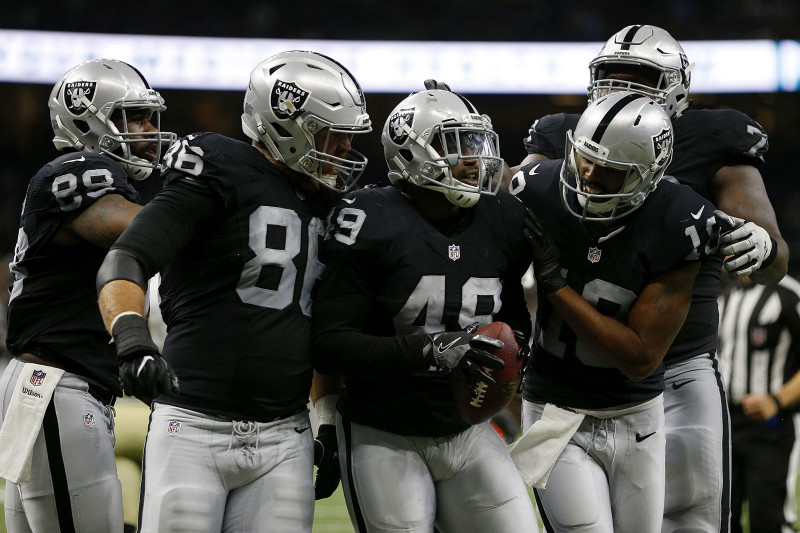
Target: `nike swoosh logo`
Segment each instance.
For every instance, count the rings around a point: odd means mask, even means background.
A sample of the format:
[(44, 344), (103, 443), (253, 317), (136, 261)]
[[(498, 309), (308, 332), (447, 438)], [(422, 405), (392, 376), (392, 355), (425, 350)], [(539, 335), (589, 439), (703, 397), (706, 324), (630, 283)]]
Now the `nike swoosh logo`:
[(301, 428), (295, 427), (294, 429), (296, 433), (301, 434), (305, 432), (306, 430), (310, 429), (310, 426), (308, 426)]
[(681, 382), (673, 382), (672, 387), (676, 390), (691, 382), (695, 381), (695, 379), (691, 379)]
[(85, 161), (85, 157), (83, 156), (80, 157), (80, 158), (68, 160), (63, 162), (62, 165), (74, 162), (81, 162)]
[(655, 434), (657, 432), (653, 432), (645, 435), (640, 435), (638, 432), (635, 437), (635, 438), (637, 442), (641, 442), (645, 440)]
[(348, 204), (353, 204), (355, 200), (355, 198), (344, 198), (343, 201)]
[(532, 176), (534, 175), (538, 175), (538, 172), (536, 172), (540, 165), (538, 163), (537, 165), (530, 169), (528, 173)]
[(695, 214), (694, 213), (690, 213), (693, 219), (698, 220), (700, 217), (703, 211), (705, 206), (702, 206), (700, 210)]
[(456, 344), (459, 340), (460, 339), (455, 339), (450, 343), (446, 345), (439, 344), (441, 345), (437, 346), (437, 351), (442, 352), (450, 348)]

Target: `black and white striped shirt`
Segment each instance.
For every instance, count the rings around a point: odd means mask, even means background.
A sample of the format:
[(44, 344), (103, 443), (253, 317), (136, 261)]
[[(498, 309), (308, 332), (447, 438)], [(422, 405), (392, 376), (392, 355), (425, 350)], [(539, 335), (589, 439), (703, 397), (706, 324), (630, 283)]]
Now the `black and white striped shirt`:
[(719, 299), (720, 315), (719, 342), (719, 355), (720, 365), (727, 388), (728, 401), (734, 405), (739, 404), (747, 394), (775, 394), (800, 368), (800, 283), (787, 275), (779, 284), (770, 286), (752, 284), (736, 284), (728, 291), (723, 292)]

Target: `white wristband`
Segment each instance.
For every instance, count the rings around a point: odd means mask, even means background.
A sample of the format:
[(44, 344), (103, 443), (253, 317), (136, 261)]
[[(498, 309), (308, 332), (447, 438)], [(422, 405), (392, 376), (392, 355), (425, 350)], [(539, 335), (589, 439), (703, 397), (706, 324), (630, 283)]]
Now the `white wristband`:
[(317, 414), (317, 418), (320, 425), (328, 424), (335, 425), (336, 415), (336, 406), (339, 396), (336, 394), (330, 394), (318, 399), (314, 403), (314, 407)]

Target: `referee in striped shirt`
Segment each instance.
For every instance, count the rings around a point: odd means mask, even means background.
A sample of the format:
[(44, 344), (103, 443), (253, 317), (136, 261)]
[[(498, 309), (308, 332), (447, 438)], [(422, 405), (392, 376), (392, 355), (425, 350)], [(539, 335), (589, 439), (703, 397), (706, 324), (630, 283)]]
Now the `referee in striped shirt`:
[(797, 519), (795, 500), (795, 487), (800, 449), (800, 419), (797, 414), (800, 397), (800, 282), (786, 275), (778, 284), (769, 286), (754, 284), (746, 278), (734, 282), (720, 295), (719, 361), (726, 385), (731, 414), (732, 446), (732, 529), (734, 533), (743, 531), (740, 524), (743, 501), (749, 501), (749, 520), (751, 533), (758, 533), (795, 531), (790, 527)]

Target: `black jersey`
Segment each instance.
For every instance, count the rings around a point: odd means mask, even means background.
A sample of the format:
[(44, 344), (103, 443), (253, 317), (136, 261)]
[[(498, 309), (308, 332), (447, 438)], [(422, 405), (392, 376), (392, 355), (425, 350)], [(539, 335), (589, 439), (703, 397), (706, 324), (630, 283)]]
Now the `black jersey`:
[[(349, 420), (398, 434), (435, 437), (455, 434), (469, 426), (459, 417), (449, 389), (449, 375), (425, 366), (421, 355), (425, 334), (462, 330), (475, 323), (482, 326), (498, 319), (529, 335), (532, 326), (520, 281), (530, 261), (527, 245), (523, 242), (524, 206), (505, 191), (481, 198), (473, 208), (460, 210), (460, 215), (437, 227), (428, 222), (396, 188), (391, 186), (354, 191), (339, 204), (331, 217), (334, 224), (323, 246), (328, 267), (314, 303), (314, 339), (322, 338), (322, 347), (314, 352), (317, 368), (345, 375), (346, 387), (338, 410)], [(339, 345), (337, 334), (325, 336), (332, 331), (351, 338)], [(398, 370), (404, 357), (410, 361), (408, 371)]]
[[(762, 127), (750, 117), (734, 109), (717, 109), (713, 110), (689, 110), (673, 121), (675, 143), (673, 157), (666, 174), (691, 187), (699, 194), (710, 201), (715, 203), (714, 184), (716, 174), (722, 166), (747, 165), (762, 167), (768, 146), (768, 138)], [(678, 362), (697, 354), (715, 350), (717, 346), (717, 330), (719, 319), (716, 297), (719, 291), (722, 257), (710, 256), (704, 260), (697, 278), (691, 306), (686, 322), (665, 358), (666, 362)], [(575, 128), (581, 115), (560, 113), (543, 117), (534, 123), (524, 143), (527, 152), (541, 154), (551, 159), (563, 158), (567, 131)]]
[(8, 312), (8, 328), (7, 345), (12, 354), (31, 353), (98, 384), (117, 395), (121, 395), (114, 349), (103, 323), (97, 303), (95, 276), (108, 250), (83, 241), (75, 245), (63, 246), (55, 244), (52, 239), (60, 227), (107, 194), (118, 194), (132, 202), (138, 201), (138, 194), (131, 186), (123, 168), (106, 155), (78, 152), (62, 155), (41, 168), (30, 181), (22, 210), (20, 227), (12, 265), (13, 283)]
[[(568, 284), (601, 313), (625, 323), (629, 312), (644, 287), (660, 276), (701, 258), (709, 239), (708, 220), (713, 217), (714, 206), (687, 187), (671, 182), (662, 182), (633, 213), (613, 223), (583, 222), (561, 204), (559, 185), (562, 160), (552, 160), (524, 165), (512, 180), (509, 190), (535, 212), (559, 249), (561, 265), (566, 271)], [(548, 402), (562, 406), (591, 409), (606, 408), (641, 402), (656, 396), (663, 391), (663, 364), (647, 378), (637, 382), (629, 379), (580, 340), (555, 309), (544, 294), (539, 293), (533, 360), (527, 371), (523, 394), (530, 401)], [(573, 202), (577, 211), (577, 194), (568, 192), (567, 201)]]
[(303, 410), (307, 404), (312, 375), (310, 352), (310, 323), (311, 289), (324, 268), (318, 260), (318, 244), (324, 234), (324, 220), (328, 206), (317, 206), (300, 198), (287, 178), (252, 145), (209, 132), (182, 138), (165, 157), (164, 191), (184, 185), (186, 180), (199, 184), (218, 200), (221, 207), (217, 217), (207, 221), (163, 271), (160, 289), (162, 314), (169, 330), (162, 353), (180, 378), (180, 395), (159, 397), (158, 401), (210, 414), (248, 420), (267, 421)]

